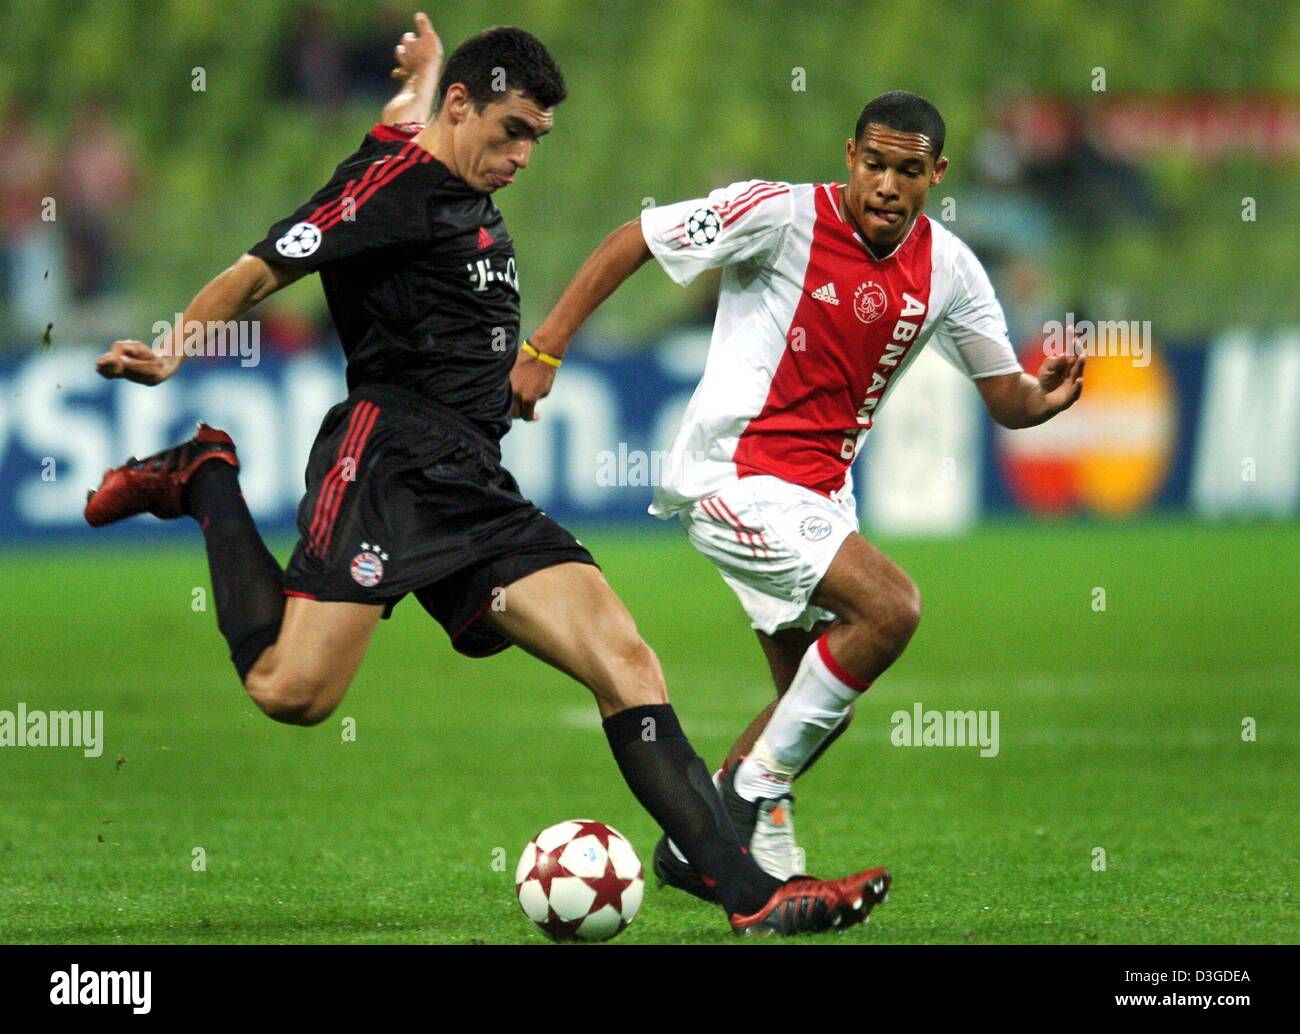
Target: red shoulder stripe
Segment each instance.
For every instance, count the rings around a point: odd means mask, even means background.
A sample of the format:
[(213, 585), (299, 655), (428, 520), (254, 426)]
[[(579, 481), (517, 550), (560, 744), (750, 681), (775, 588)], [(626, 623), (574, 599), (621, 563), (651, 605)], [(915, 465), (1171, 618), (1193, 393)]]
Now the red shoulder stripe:
[(754, 195), (741, 207), (731, 207), (723, 218), (723, 226), (729, 226), (755, 207), (764, 202), (788, 193), (788, 189), (783, 187)]
[[(385, 165), (383, 172), (359, 189), (354, 199), (353, 214), (377, 191), (416, 163), (417, 155), (413, 153)], [(322, 233), (338, 224), (344, 217), (344, 210), (341, 205), (338, 211), (330, 213), (318, 227)]]
[[(381, 173), (359, 188), (354, 200), (353, 215), (381, 188), (391, 182), (398, 176), (418, 162), (420, 149), (413, 145), (408, 145), (399, 158), (385, 164)], [(341, 203), (338, 210), (330, 213), (317, 225), (322, 234), (343, 220), (344, 207)]]
[(406, 122), (391, 125), (377, 124), (369, 131), (369, 135), (382, 142), (409, 141), (424, 128), (424, 123), (414, 122)]
[(360, 180), (350, 180), (339, 195), (333, 199), (323, 203), (309, 215), (306, 221), (319, 226), (322, 220), (326, 218), (337, 208), (341, 207), (348, 197), (356, 198), (352, 189), (362, 187), (388, 167), (388, 163), (380, 160), (371, 163)]
[(734, 199), (724, 203), (719, 208), (720, 214), (724, 214), (728, 211), (742, 204), (756, 193), (778, 188), (784, 189), (783, 185), (773, 182), (762, 181), (755, 184)]
[(342, 220), (348, 200), (352, 199), (352, 214), (380, 188), (414, 165), (418, 159), (422, 165), (430, 160), (432, 156), (414, 144), (407, 144), (398, 155), (387, 161), (381, 160), (372, 163), (360, 180), (350, 181), (338, 197), (319, 206), (306, 220), (323, 232)]

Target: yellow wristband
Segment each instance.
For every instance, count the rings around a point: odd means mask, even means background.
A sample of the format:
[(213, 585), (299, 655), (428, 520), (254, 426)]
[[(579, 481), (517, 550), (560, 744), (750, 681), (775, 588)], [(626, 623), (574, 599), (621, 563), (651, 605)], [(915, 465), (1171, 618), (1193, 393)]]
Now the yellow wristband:
[(542, 352), (537, 349), (525, 339), (520, 346), (525, 353), (538, 360), (546, 364), (557, 368), (562, 365), (562, 358)]

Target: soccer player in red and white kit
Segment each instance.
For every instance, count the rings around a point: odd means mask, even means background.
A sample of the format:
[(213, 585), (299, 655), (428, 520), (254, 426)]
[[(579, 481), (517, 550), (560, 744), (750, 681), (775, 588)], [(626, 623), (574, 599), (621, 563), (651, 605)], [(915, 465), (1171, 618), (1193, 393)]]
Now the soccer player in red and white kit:
[[(994, 420), (1008, 428), (1032, 427), (1069, 407), (1082, 391), (1084, 357), (1048, 357), (1036, 377), (1024, 374), (1008, 339), (1005, 319), (986, 273), (967, 245), (922, 212), (929, 191), (946, 175), (945, 125), (936, 107), (918, 95), (896, 90), (873, 99), (862, 112), (846, 149), (847, 183), (804, 184), (746, 180), (714, 191), (705, 198), (651, 208), (613, 232), (584, 263), (556, 305), (520, 352), (512, 376), (516, 415), (531, 420), (573, 335), (594, 309), (651, 256), (682, 286), (706, 269), (723, 267), (716, 319), (705, 370), (686, 410), (649, 512), (664, 519), (677, 514), (694, 546), (712, 561), (749, 614), (779, 694), (740, 736), (717, 778), (742, 840), (763, 868), (782, 879), (805, 868), (793, 831), (791, 783), (845, 727), (859, 698), (902, 652), (920, 621), (920, 595), (912, 579), (858, 532), (850, 466), (889, 395), (926, 342), (973, 380)], [(661, 880), (711, 900), (711, 892), (666, 838), (655, 849), (655, 870)]]

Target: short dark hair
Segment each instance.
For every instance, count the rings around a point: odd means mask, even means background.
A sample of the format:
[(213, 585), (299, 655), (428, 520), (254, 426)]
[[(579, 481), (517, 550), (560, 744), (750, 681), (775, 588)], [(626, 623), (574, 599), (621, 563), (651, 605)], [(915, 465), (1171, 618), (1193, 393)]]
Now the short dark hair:
[(489, 29), (463, 42), (451, 55), (447, 62), (439, 83), (439, 110), (451, 84), (460, 83), (465, 86), (477, 112), (481, 112), (488, 103), (503, 100), (508, 90), (518, 90), (544, 108), (556, 107), (567, 95), (563, 74), (546, 47), (532, 35), (520, 28), (499, 26)]
[(943, 118), (933, 104), (920, 95), (902, 90), (887, 92), (871, 100), (862, 111), (857, 121), (854, 139), (860, 141), (868, 123), (875, 122), (901, 132), (923, 133), (931, 141), (933, 155), (936, 161), (942, 154), (946, 133), (946, 128)]

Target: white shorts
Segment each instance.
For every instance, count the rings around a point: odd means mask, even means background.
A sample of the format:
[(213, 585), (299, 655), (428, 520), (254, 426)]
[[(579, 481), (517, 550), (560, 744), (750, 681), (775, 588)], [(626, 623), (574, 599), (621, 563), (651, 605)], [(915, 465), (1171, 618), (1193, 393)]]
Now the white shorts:
[(808, 602), (846, 536), (858, 530), (856, 506), (850, 489), (833, 499), (772, 476), (753, 476), (734, 480), (718, 493), (700, 500), (678, 514), (694, 546), (712, 561), (739, 599), (755, 629), (770, 634), (785, 628), (811, 629), (818, 621), (832, 620), (835, 615)]

